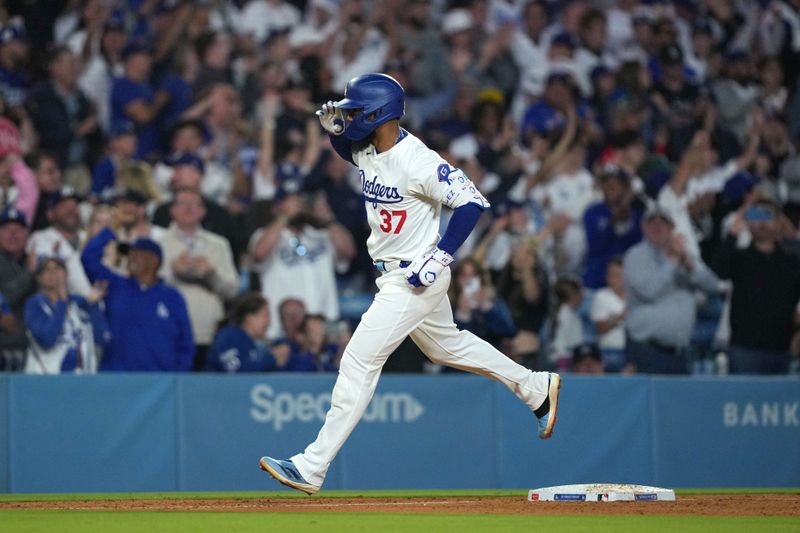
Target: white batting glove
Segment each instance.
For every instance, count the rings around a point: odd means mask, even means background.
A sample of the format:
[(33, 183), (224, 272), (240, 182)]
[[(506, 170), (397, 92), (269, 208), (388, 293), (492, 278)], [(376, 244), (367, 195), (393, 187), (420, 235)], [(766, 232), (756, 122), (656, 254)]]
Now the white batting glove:
[(414, 287), (428, 286), (432, 285), (443, 270), (453, 262), (453, 257), (448, 253), (442, 250), (437, 247), (431, 252), (425, 254), (415, 259), (407, 268), (407, 281)]
[(329, 133), (333, 135), (340, 135), (344, 130), (345, 123), (341, 110), (337, 109), (333, 101), (329, 101), (322, 105), (321, 109), (316, 111), (316, 115), (317, 115), (323, 128)]

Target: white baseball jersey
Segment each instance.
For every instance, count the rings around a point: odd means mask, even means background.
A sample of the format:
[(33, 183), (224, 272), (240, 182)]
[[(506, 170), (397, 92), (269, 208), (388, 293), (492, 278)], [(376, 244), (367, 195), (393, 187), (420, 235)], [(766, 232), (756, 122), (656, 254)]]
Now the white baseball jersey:
[[(363, 415), (374, 392), (383, 366), (390, 355), (408, 335), (433, 362), (490, 377), (505, 385), (532, 410), (540, 408), (548, 394), (550, 380), (548, 372), (534, 372), (518, 364), (469, 331), (456, 329), (447, 292), (451, 275), (449, 268), (445, 268), (431, 286), (415, 288), (408, 283), (405, 270), (399, 269), (385, 272), (376, 282), (379, 290), (372, 304), (362, 317), (342, 356), (338, 377), (331, 396), (331, 407), (316, 440), (301, 453), (290, 457), (298, 471), (308, 483), (321, 487), (332, 461)], [(455, 208), (471, 203), (487, 208), (488, 203), (464, 174), (447, 163), (415, 137), (406, 133), (391, 149), (379, 154), (370, 146), (353, 153), (353, 161), (360, 167), (363, 194), (371, 231), (367, 244), (371, 257), (377, 261), (412, 260), (428, 251), (438, 243), (438, 231), (442, 204)]]
[(372, 145), (353, 153), (353, 160), (359, 168), (364, 201), (371, 233), (366, 244), (371, 257), (376, 261), (411, 260), (429, 251), (438, 243), (441, 208), (443, 204), (455, 209), (470, 202), (485, 208), (490, 205), (462, 171), (450, 165), (434, 151), (428, 148), (416, 137), (404, 131), (405, 137), (389, 150), (379, 154)]

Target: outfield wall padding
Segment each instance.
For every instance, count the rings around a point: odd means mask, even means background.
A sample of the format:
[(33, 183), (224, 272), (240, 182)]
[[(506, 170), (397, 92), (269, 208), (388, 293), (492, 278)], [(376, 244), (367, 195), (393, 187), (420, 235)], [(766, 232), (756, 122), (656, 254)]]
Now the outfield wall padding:
[[(595, 482), (630, 483), (671, 487), (800, 487), (800, 378), (689, 377), (588, 377), (565, 375), (557, 429), (549, 442), (536, 439), (536, 419), (507, 389), (484, 378), (460, 374), (440, 376), (384, 376), (365, 416), (332, 465), (324, 487), (329, 489), (462, 488), (525, 488)], [(0, 492), (86, 492), (275, 490), (278, 486), (258, 469), (258, 458), (266, 453), (283, 458), (299, 451), (316, 436), (329, 405), (335, 375), (260, 374), (254, 375), (105, 374), (93, 376), (32, 376), (0, 374)]]

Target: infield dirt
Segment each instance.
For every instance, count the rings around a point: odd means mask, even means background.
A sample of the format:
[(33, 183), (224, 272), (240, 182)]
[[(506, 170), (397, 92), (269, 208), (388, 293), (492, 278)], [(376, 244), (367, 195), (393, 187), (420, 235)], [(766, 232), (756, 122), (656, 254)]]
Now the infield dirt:
[(528, 502), (525, 495), (496, 497), (478, 496), (401, 498), (356, 497), (350, 498), (328, 498), (317, 496), (302, 499), (292, 498), (157, 499), (70, 501), (0, 502), (0, 509), (20, 509), (154, 511), (288, 512), (445, 513), (463, 514), (560, 515), (659, 515), (716, 516), (800, 516), (800, 494), (784, 494), (679, 495), (676, 502)]

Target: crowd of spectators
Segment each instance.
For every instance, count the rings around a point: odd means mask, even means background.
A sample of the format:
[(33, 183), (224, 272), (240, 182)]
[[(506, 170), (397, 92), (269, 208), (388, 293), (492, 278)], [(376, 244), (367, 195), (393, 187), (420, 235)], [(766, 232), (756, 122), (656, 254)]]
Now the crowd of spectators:
[[(378, 275), (365, 249), (368, 233), (357, 169), (335, 156), (313, 112), (325, 101), (339, 99), (349, 78), (369, 72), (386, 72), (406, 89), (406, 114), (401, 124), (466, 173), (493, 204), (459, 253), (449, 294), (455, 320), (530, 368), (558, 368), (579, 373), (688, 372), (786, 373), (797, 370), (800, 351), (800, 68), (800, 0), (42, 0), (8, 0), (0, 6), (0, 369), (36, 373), (157, 370), (237, 372), (334, 371)], [(387, 367), (442, 372), (405, 342)]]

